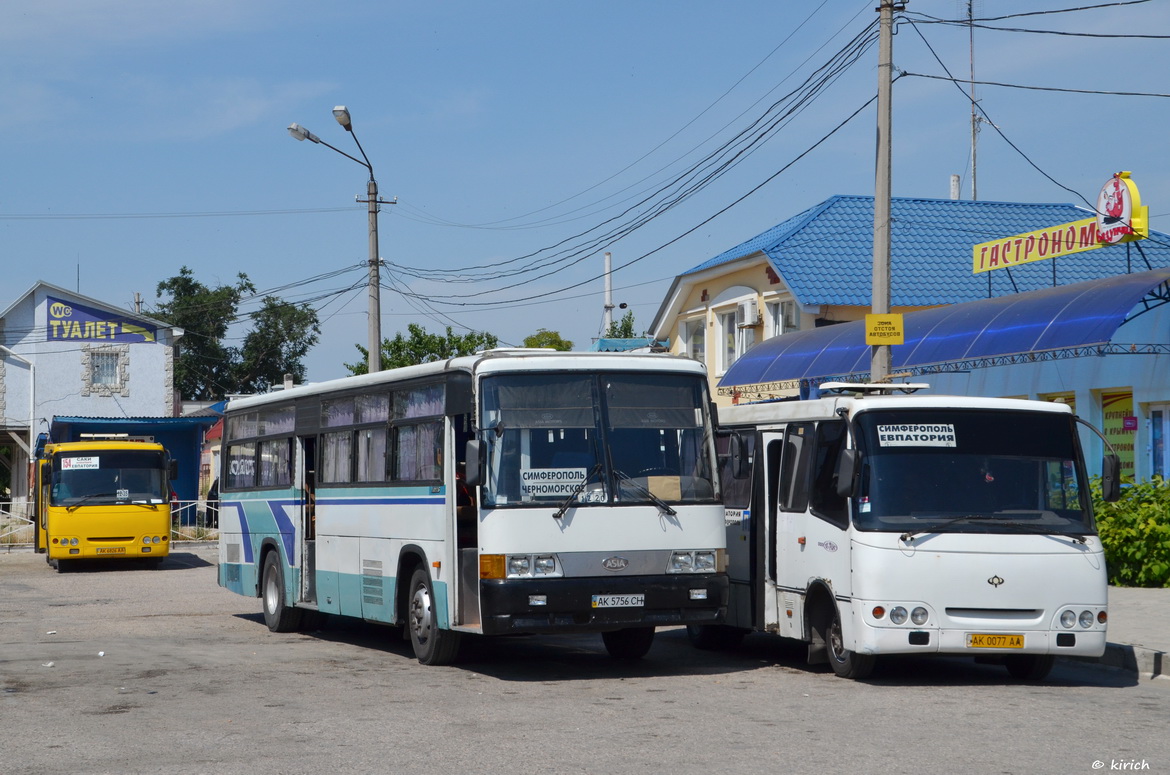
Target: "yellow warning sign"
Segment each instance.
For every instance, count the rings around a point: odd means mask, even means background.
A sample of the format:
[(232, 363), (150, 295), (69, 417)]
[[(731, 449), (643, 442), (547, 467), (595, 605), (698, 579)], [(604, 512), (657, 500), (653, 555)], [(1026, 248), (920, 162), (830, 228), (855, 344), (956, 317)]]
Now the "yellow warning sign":
[(904, 340), (903, 314), (867, 314), (865, 317), (866, 345), (902, 345)]

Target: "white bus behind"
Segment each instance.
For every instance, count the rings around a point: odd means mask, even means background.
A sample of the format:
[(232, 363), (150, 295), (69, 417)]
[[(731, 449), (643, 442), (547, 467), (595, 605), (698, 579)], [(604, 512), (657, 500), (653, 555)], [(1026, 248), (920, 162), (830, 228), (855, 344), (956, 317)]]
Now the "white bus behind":
[[(835, 384), (841, 395), (720, 408), (722, 465), (732, 591), (725, 625), (688, 627), (692, 642), (705, 649), (733, 644), (749, 631), (766, 631), (809, 643), (809, 663), (828, 662), (839, 676), (861, 679), (871, 673), (876, 656), (887, 654), (962, 654), (1002, 661), (1016, 678), (1043, 679), (1057, 655), (1100, 656), (1106, 646), (1107, 580), (1103, 550), (1095, 528), (1087, 476), (1074, 417), (1067, 406), (1048, 402), (947, 396), (892, 395), (871, 386)], [(1111, 455), (1104, 464), (1107, 498), (1116, 498), (1117, 462)]]

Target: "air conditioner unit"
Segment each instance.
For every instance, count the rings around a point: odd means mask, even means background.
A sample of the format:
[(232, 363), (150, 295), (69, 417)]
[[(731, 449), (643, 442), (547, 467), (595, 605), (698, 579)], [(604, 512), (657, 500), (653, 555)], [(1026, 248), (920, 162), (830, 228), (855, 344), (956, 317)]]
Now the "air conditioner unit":
[(753, 298), (739, 303), (739, 328), (753, 327), (761, 324), (761, 320), (757, 300)]

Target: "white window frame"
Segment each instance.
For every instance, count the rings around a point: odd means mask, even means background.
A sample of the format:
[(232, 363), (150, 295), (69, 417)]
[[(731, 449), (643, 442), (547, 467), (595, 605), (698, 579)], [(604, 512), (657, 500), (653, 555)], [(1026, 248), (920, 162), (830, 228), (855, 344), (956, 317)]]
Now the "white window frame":
[[(702, 363), (706, 363), (707, 349), (707, 321), (705, 313), (702, 317), (691, 318), (680, 321), (679, 328), (680, 354), (690, 357)], [(700, 333), (702, 337), (698, 354), (694, 352), (691, 339), (692, 335), (696, 331)]]
[(751, 347), (756, 343), (756, 326), (745, 326), (740, 304), (746, 299), (738, 299), (731, 305), (722, 305), (714, 311), (717, 331), (717, 373), (722, 374)]
[(800, 307), (794, 299), (786, 299), (774, 298), (767, 301), (765, 305), (765, 338), (769, 338), (800, 330)]

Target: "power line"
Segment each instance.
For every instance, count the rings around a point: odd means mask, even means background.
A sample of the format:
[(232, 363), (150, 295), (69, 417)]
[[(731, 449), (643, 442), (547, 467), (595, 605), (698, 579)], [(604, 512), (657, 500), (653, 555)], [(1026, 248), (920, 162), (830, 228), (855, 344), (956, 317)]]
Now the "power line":
[[(875, 95), (865, 102), (831, 130), (778, 170), (766, 178), (754, 187), (719, 210), (690, 228), (654, 249), (613, 269), (614, 273), (652, 256), (696, 231), (756, 193), (773, 180), (785, 172), (848, 124), (877, 99)], [(599, 279), (605, 275), (596, 275), (585, 280), (546, 293), (495, 302), (453, 302), (430, 296), (423, 297), (435, 303), (457, 306), (497, 306), (540, 299), (575, 289)]]
[(1081, 94), (1091, 95), (1141, 97), (1170, 98), (1170, 94), (1161, 93), (1127, 92), (1037, 86), (987, 81), (972, 81), (968, 79), (957, 79), (951, 76), (932, 75), (905, 71), (901, 71), (901, 75), (938, 80), (949, 81), (959, 84), (970, 84), (1029, 90)]
[(320, 208), (269, 210), (199, 212), (173, 213), (136, 213), (90, 214), (70, 213), (52, 214), (18, 213), (0, 214), (0, 220), (114, 220), (198, 218), (291, 215), (358, 211), (353, 206), (343, 208)]

